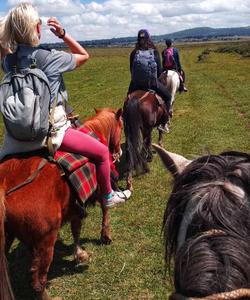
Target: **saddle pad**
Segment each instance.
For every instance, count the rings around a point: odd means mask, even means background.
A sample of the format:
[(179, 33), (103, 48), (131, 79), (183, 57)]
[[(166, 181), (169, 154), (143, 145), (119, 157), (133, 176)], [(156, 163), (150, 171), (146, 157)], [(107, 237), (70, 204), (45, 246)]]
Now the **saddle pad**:
[[(88, 158), (82, 155), (73, 153), (66, 152), (58, 150), (58, 151), (55, 152), (54, 158), (65, 171), (66, 169), (66, 172), (72, 172), (76, 170), (78, 168), (82, 166), (88, 162), (89, 160)], [(95, 138), (96, 139), (100, 140), (100, 138), (92, 131), (85, 127), (81, 127), (81, 128), (75, 130), (79, 130)]]
[[(79, 198), (83, 203), (93, 194), (97, 187), (96, 171), (94, 163), (92, 162), (86, 157), (82, 155), (78, 154), (61, 151), (57, 150), (55, 154), (54, 158), (57, 162), (63, 169), (65, 171), (65, 175), (68, 179), (75, 190)], [(88, 134), (97, 139), (98, 139), (97, 135), (91, 131), (85, 128), (85, 129), (80, 128), (84, 133)]]
[(54, 158), (64, 170), (68, 173), (74, 172), (74, 171), (82, 166), (88, 162), (89, 160), (88, 158), (83, 156), (79, 154), (72, 153), (60, 151), (56, 151)]
[[(67, 177), (75, 190), (80, 200), (84, 203), (93, 193), (97, 188), (97, 184), (96, 171), (95, 164), (88, 159), (88, 158), (83, 156), (83, 155), (61, 151), (57, 150), (55, 154), (54, 158), (57, 162), (63, 169), (65, 172), (66, 177)], [(81, 127), (78, 129), (76, 129), (88, 134), (97, 139), (104, 144), (107, 145), (106, 140), (100, 134), (96, 133), (85, 127)], [(115, 166), (112, 161), (112, 157), (110, 155), (110, 164), (111, 170), (118, 179), (119, 174), (117, 171)]]
[(88, 162), (85, 164), (77, 169), (68, 176), (68, 178), (70, 182), (74, 188), (80, 200), (84, 203), (94, 192), (97, 188), (97, 184), (96, 171), (95, 165), (92, 163)]
[(62, 167), (65, 172), (65, 175), (68, 179), (75, 190), (80, 200), (84, 203), (91, 195), (95, 191), (97, 187), (96, 171), (94, 163), (90, 162), (89, 159), (81, 155), (77, 154), (60, 151), (57, 151), (54, 157), (58, 164)]

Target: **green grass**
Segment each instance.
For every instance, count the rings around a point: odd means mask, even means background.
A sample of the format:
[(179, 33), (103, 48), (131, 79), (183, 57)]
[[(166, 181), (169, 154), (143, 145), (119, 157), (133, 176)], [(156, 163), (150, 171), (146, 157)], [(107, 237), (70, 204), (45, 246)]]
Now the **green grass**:
[[(54, 260), (49, 273), (49, 293), (55, 296), (60, 294), (65, 300), (74, 299), (166, 299), (173, 287), (164, 277), (164, 252), (161, 231), (162, 219), (168, 196), (171, 190), (171, 177), (163, 168), (158, 156), (150, 163), (151, 172), (143, 176), (134, 178), (134, 195), (125, 205), (110, 211), (111, 218), (113, 242), (110, 246), (101, 246), (98, 241), (100, 233), (101, 212), (98, 206), (89, 210), (89, 215), (85, 222), (85, 227), (81, 234), (82, 244), (94, 253), (92, 262), (87, 266), (77, 268), (74, 264), (72, 254), (72, 240), (69, 225), (63, 226), (56, 246)], [(250, 83), (250, 67), (249, 58), (244, 58), (235, 53), (220, 53), (211, 51), (203, 61), (198, 62), (198, 56), (207, 48), (214, 50), (218, 48), (218, 44), (180, 45), (180, 52), (187, 79), (188, 93), (177, 95), (174, 110), (174, 115), (170, 134), (164, 136), (164, 147), (170, 151), (179, 153), (191, 159), (203, 154), (216, 153), (227, 150), (249, 151), (250, 107), (249, 101)], [(93, 113), (93, 107), (122, 107), (129, 82), (129, 48), (109, 48), (105, 49), (90, 49), (91, 59), (83, 67), (64, 75), (72, 105), (83, 120)], [(32, 299), (30, 291), (29, 260), (28, 251), (17, 242), (9, 255), (10, 272), (17, 300), (27, 300)], [(157, 133), (154, 132), (153, 140), (157, 140)], [(121, 180), (120, 184), (125, 188), (125, 181)]]

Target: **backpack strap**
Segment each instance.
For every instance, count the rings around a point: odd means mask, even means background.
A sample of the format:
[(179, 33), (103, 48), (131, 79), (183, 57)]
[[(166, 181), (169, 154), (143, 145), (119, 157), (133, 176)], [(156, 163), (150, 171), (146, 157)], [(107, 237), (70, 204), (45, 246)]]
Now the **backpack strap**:
[(50, 53), (50, 50), (40, 49), (41, 48), (37, 49), (31, 54), (31, 63), (30, 67), (32, 68), (36, 67), (40, 69), (41, 69), (44, 62)]
[[(58, 95), (54, 100), (52, 104), (50, 113), (49, 118), (50, 130), (47, 139), (47, 144), (48, 150), (51, 156), (53, 157), (55, 152), (52, 142), (52, 138), (51, 133), (53, 130), (55, 122), (54, 113), (55, 115), (55, 109), (57, 105), (58, 99)], [(49, 49), (45, 49), (39, 48), (32, 53), (31, 58), (31, 68), (38, 67), (40, 70), (44, 62), (50, 53), (50, 51)], [(60, 93), (63, 101), (63, 105), (65, 106), (66, 101), (62, 93)]]
[[(47, 142), (46, 140), (48, 150), (50, 155), (53, 157), (54, 155), (54, 148), (52, 142), (52, 138), (51, 133), (52, 133), (55, 121), (54, 116), (56, 106), (58, 101), (56, 96), (56, 98), (53, 102), (49, 116), (49, 121), (50, 127), (49, 132), (47, 136)], [(38, 49), (34, 51), (31, 56), (31, 68), (34, 67), (41, 69), (43, 65), (44, 62), (50, 53), (50, 50), (40, 49)]]
[(55, 152), (52, 141), (52, 134), (54, 126), (55, 120), (54, 116), (55, 110), (57, 103), (57, 98), (56, 98), (53, 103), (51, 111), (49, 115), (49, 121), (50, 127), (49, 132), (47, 138), (47, 142), (46, 140), (48, 150), (50, 155), (53, 157), (54, 157)]
[(7, 70), (4, 70), (5, 72), (7, 72), (5, 71), (10, 72), (10, 71), (16, 73), (17, 68), (18, 70), (18, 65), (17, 52), (13, 52), (15, 53), (8, 54), (5, 59), (7, 63), (7, 66), (5, 65), (7, 68)]
[[(48, 150), (50, 155), (53, 157), (54, 157), (55, 152), (52, 141), (52, 137), (51, 133), (53, 133), (53, 130), (55, 122), (54, 113), (55, 115), (55, 109), (57, 105), (58, 99), (58, 97), (57, 96), (53, 103), (51, 111), (49, 116), (49, 120), (50, 128), (49, 133), (47, 137), (47, 142), (46, 140)], [(65, 106), (66, 102), (66, 100), (63, 95), (64, 94), (60, 93), (63, 101), (63, 105)]]

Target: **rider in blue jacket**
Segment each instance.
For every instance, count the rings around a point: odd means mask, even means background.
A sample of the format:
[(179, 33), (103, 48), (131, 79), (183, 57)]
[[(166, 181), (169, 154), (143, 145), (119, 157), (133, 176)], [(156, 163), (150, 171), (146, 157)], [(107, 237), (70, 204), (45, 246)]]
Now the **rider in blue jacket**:
[[(180, 89), (178, 90), (182, 91), (187, 92), (187, 89), (184, 84), (185, 80), (185, 74), (183, 70), (180, 62), (180, 58), (179, 53), (177, 48), (173, 47), (172, 46), (172, 40), (170, 39), (166, 39), (165, 42), (167, 47), (162, 51), (162, 61), (163, 71), (172, 70), (174, 70), (178, 72), (180, 76)], [(172, 53), (173, 60), (172, 61), (172, 65), (168, 65), (168, 63), (166, 63), (167, 57), (167, 53), (169, 50), (171, 54)]]

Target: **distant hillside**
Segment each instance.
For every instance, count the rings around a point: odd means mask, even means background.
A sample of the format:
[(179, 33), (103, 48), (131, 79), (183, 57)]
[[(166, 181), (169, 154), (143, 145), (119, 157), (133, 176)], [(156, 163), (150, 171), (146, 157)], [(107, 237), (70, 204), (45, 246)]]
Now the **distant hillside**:
[[(201, 27), (190, 29), (180, 31), (169, 34), (151, 36), (156, 44), (162, 42), (167, 38), (170, 38), (176, 41), (194, 41), (201, 40), (203, 41), (221, 39), (236, 39), (242, 37), (250, 36), (250, 26), (245, 27), (227, 28), (221, 28)], [(79, 42), (86, 47), (101, 47), (129, 46), (134, 45), (136, 41), (136, 37), (121, 37), (123, 38), (102, 39), (98, 40), (84, 41)], [(62, 43), (60, 44), (46, 44), (50, 47), (62, 47), (66, 46)]]
[(201, 27), (190, 29), (185, 30), (172, 33), (171, 34), (161, 35), (156, 38), (161, 39), (171, 38), (175, 40), (186, 39), (203, 39), (220, 38), (233, 37), (250, 36), (250, 26), (246, 26), (248, 27), (228, 28), (217, 28), (205, 27)]

